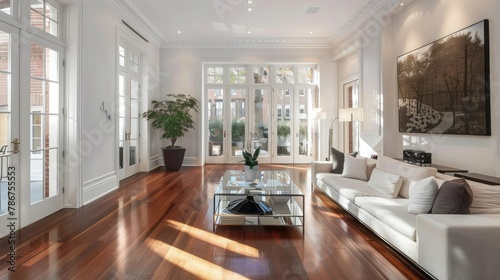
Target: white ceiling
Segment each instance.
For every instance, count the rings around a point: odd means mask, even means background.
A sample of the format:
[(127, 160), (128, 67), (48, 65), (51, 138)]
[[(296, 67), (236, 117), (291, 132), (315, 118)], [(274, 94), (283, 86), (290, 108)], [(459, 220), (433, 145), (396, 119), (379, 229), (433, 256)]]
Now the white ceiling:
[[(116, 0), (153, 32), (162, 46), (189, 45), (204, 44), (217, 42), (232, 43), (255, 41), (260, 40), (266, 44), (287, 42), (292, 43), (301, 42), (305, 44), (328, 45), (362, 20), (370, 16), (390, 0), (252, 0), (250, 5), (246, 0)], [(251, 12), (247, 11), (249, 7), (253, 8)], [(308, 9), (314, 12), (308, 13)]]

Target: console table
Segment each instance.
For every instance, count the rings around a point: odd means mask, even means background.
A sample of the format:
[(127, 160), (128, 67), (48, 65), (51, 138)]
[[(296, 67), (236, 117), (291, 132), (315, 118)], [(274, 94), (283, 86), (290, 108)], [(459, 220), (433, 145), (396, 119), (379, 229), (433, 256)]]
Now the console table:
[[(432, 167), (437, 169), (437, 172), (442, 173), (467, 173), (468, 171), (468, 170), (451, 167), (436, 164), (432, 164), (432, 163), (428, 166), (425, 167)], [(396, 160), (403, 161), (403, 159), (401, 158), (396, 158)], [(415, 165), (418, 166), (420, 165)], [(409, 164), (411, 164), (410, 162)]]
[(500, 178), (476, 173), (456, 173), (455, 176), (458, 177), (473, 181), (479, 182), (484, 184), (493, 185), (500, 185)]

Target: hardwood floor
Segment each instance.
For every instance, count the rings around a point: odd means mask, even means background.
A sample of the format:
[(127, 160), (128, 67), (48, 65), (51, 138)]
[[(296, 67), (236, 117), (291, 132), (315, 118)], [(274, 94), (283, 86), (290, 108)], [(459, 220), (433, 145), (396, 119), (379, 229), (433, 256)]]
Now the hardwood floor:
[(217, 184), (226, 169), (240, 169), (242, 165), (207, 165), (203, 167), (184, 167), (178, 172), (167, 172), (162, 169), (136, 175), (121, 182), (119, 189), (92, 203), (79, 209), (65, 209), (19, 231), (17, 238), (16, 272), (8, 271), (7, 255), (8, 251), (7, 238), (0, 239), (0, 279), (425, 279), (429, 277), (393, 250), (319, 191), (311, 192), (309, 165), (261, 165), (259, 169), (286, 169), (292, 174), (294, 182), (302, 189), (305, 195), (306, 226), (304, 236), (301, 228), (245, 227), (220, 226), (212, 233), (212, 199)]

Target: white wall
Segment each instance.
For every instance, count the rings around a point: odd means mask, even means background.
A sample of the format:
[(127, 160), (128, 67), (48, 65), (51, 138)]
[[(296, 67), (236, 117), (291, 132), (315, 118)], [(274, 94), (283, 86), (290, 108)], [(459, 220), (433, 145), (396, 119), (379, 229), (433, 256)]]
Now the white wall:
[[(499, 144), (498, 130), (500, 111), (500, 100), (497, 96), (499, 77), (498, 73), (497, 42), (498, 25), (496, 13), (497, 5), (495, 0), (484, 0), (480, 3), (468, 0), (421, 0), (416, 1), (401, 12), (392, 18), (392, 22), (384, 32), (383, 45), (390, 45), (389, 51), (384, 51), (383, 62), (384, 70), (383, 74), (384, 112), (384, 153), (389, 156), (401, 157), (403, 148), (409, 147), (423, 149), (432, 152), (433, 163), (466, 169), (470, 171), (490, 175), (500, 175), (498, 150)], [(482, 20), (489, 19), (490, 23), (491, 102), (492, 119), (492, 136), (429, 135), (425, 134), (403, 134), (398, 132), (397, 103), (391, 101), (397, 100), (396, 79), (396, 57)]]
[[(125, 17), (121, 15), (105, 1), (85, 1), (83, 8), (83, 28), (82, 87), (81, 106), (82, 110), (81, 119), (82, 135), (80, 143), (81, 151), (80, 159), (82, 167), (83, 197), (79, 204), (89, 202), (118, 187), (117, 166), (117, 148), (116, 125), (117, 121), (116, 114), (116, 98), (117, 94), (116, 81), (117, 29), (127, 30), (120, 20)], [(147, 61), (146, 90), (145, 94), (153, 96), (157, 95), (159, 90), (159, 48), (153, 44), (149, 43), (146, 57)], [(102, 101), (112, 117), (111, 121), (106, 119), (105, 114), (100, 109)], [(149, 156), (154, 157), (154, 152)]]
[[(331, 66), (327, 67), (324, 63), (330, 60), (330, 49), (284, 49), (280, 48), (262, 49), (258, 48), (252, 49), (241, 48), (237, 49), (213, 48), (201, 48), (187, 49), (165, 48), (161, 49), (160, 62), (160, 70), (161, 86), (160, 99), (170, 93), (181, 93), (188, 94), (196, 98), (202, 103), (202, 63), (207, 62), (238, 62), (251, 64), (269, 62), (307, 62), (318, 63), (320, 66), (320, 77), (321, 81), (320, 88), (325, 88), (325, 91), (320, 90), (320, 100), (328, 102), (330, 91), (333, 87), (334, 74)], [(191, 165), (202, 164), (202, 144), (200, 139), (202, 139), (201, 118), (201, 108), (197, 118), (198, 122), (194, 130), (189, 131), (184, 138), (178, 140), (176, 144), (187, 148), (186, 155), (183, 165)], [(331, 104), (325, 104), (325, 111), (333, 109), (327, 107)]]

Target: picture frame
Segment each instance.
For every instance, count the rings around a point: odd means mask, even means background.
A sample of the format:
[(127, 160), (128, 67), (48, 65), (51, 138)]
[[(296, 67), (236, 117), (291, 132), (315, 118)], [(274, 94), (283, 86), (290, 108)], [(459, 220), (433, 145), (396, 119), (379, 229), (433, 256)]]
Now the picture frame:
[(399, 132), (406, 133), (452, 134), (463, 135), (491, 135), (490, 82), (489, 47), (489, 20), (484, 20), (479, 22), (412, 51), (397, 57), (397, 80)]

